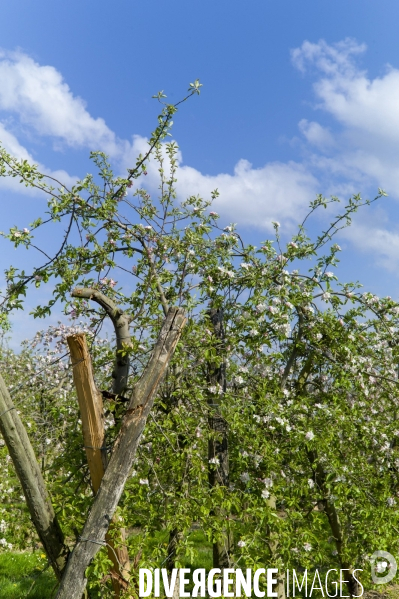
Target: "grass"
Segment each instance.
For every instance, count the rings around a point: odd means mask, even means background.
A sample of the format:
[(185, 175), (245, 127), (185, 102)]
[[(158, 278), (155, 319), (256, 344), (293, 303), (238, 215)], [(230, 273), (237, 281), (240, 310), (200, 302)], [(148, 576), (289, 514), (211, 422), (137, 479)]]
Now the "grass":
[[(46, 568), (47, 561), (43, 552), (27, 553), (0, 552), (0, 599), (50, 599), (54, 596), (56, 580), (51, 568)], [(193, 570), (197, 568), (205, 568), (208, 572), (212, 565), (212, 552), (211, 545), (200, 530), (193, 530), (190, 535), (190, 541), (194, 546), (196, 555), (192, 564), (189, 556), (181, 556), (182, 566)], [(366, 592), (363, 599), (397, 599), (399, 595), (399, 586), (392, 586), (381, 591), (377, 590)], [(152, 546), (165, 543), (167, 539), (165, 532), (161, 531), (148, 540), (147, 551), (151, 552)]]
[[(29, 552), (20, 553), (8, 552), (0, 552), (0, 599), (50, 599), (54, 595), (56, 580), (51, 568), (46, 566), (48, 561), (41, 551), (33, 553)], [(205, 567), (208, 571), (212, 566), (212, 548), (201, 531), (193, 531), (190, 535), (190, 539), (196, 551), (196, 557), (194, 563), (190, 563), (190, 558), (185, 556), (181, 558), (183, 566), (192, 570)], [(147, 551), (160, 542), (167, 541), (167, 536), (161, 531), (148, 541)]]
[[(212, 545), (201, 530), (192, 530), (189, 535), (188, 540), (193, 549), (194, 559), (191, 563), (190, 555), (179, 555), (179, 560), (184, 568), (189, 568), (192, 570), (199, 568), (204, 568), (209, 571), (212, 567)], [(146, 540), (143, 557), (152, 553), (150, 552), (157, 546), (167, 546), (169, 535), (166, 531), (159, 531), (154, 533), (152, 537)], [(160, 565), (157, 567), (165, 567), (165, 563), (164, 565)]]
[(0, 555), (0, 598), (5, 599), (50, 599), (53, 593), (56, 582), (55, 577), (51, 568), (46, 568), (47, 561), (43, 553), (38, 552), (32, 553), (22, 553), (2, 552)]

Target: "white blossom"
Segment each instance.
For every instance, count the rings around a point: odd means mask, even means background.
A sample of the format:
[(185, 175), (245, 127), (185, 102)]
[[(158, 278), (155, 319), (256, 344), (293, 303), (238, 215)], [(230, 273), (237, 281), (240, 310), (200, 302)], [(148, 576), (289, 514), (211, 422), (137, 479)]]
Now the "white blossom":
[(217, 394), (219, 395), (223, 393), (223, 389), (222, 389), (221, 385), (214, 385), (216, 386), (212, 386), (208, 387), (208, 391), (213, 394)]
[(240, 475), (241, 482), (245, 483), (249, 482), (250, 478), (250, 476), (248, 472), (245, 472)]

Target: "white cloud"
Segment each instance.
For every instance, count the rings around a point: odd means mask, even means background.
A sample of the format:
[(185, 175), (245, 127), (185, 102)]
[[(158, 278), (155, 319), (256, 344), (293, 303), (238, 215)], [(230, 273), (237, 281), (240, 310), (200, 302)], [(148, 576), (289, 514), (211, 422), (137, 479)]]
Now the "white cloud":
[(335, 117), (338, 121), (351, 129), (357, 129), (361, 132), (397, 142), (399, 138), (399, 106), (397, 100), (399, 89), (399, 70), (389, 66), (384, 76), (371, 79), (367, 76), (367, 72), (358, 68), (355, 59), (359, 55), (366, 51), (366, 46), (362, 44), (357, 44), (354, 40), (348, 39), (331, 46), (322, 40), (315, 45), (305, 41), (302, 46), (292, 52), (293, 63), (304, 72), (308, 66), (316, 68), (320, 76), (314, 85), (315, 94), (321, 102), (320, 106)]
[[(21, 145), (15, 135), (6, 129), (3, 123), (0, 122), (0, 143), (12, 156), (20, 160), (26, 160), (32, 164), (37, 164), (37, 162), (25, 147)], [(38, 164), (39, 171), (50, 176), (69, 188), (76, 182), (77, 178), (70, 175), (64, 170), (51, 171), (41, 164)], [(21, 186), (19, 178), (9, 177), (0, 177), (0, 187), (10, 189), (16, 192), (30, 193), (32, 196), (38, 192), (34, 189)], [(56, 187), (56, 182), (52, 184)]]
[[(323, 39), (316, 44), (305, 41), (301, 47), (292, 51), (292, 59), (295, 66), (304, 73), (310, 70), (317, 76), (313, 88), (318, 102), (316, 108), (330, 114), (341, 127), (334, 135), (335, 152), (330, 152), (331, 165), (336, 174), (364, 182), (366, 176), (369, 184), (387, 188), (399, 198), (399, 105), (397, 101), (399, 94), (399, 69), (387, 66), (383, 75), (372, 79), (357, 65), (357, 58), (366, 51), (366, 46), (350, 39), (329, 46)], [(307, 141), (320, 146), (317, 142), (324, 136), (325, 128), (316, 128), (317, 123), (312, 123), (310, 127), (307, 121), (300, 121), (299, 126)]]
[[(222, 173), (212, 176), (202, 174), (199, 170), (184, 164), (182, 153), (179, 149), (177, 156), (179, 166), (176, 185), (179, 198), (184, 199), (193, 195), (199, 195), (205, 199), (210, 199), (212, 190), (218, 189), (220, 195), (212, 205), (226, 223), (237, 222), (241, 226), (251, 226), (261, 229), (273, 230), (271, 220), (280, 220), (284, 229), (299, 224), (306, 212), (309, 204), (314, 198), (319, 188), (317, 180), (304, 165), (294, 162), (283, 163), (279, 162), (271, 162), (260, 168), (254, 168), (247, 160), (242, 159), (235, 165), (233, 174)], [(144, 155), (148, 148), (147, 139), (139, 136), (134, 136), (129, 152), (124, 157), (124, 166), (131, 167), (139, 153)], [(154, 191), (159, 187), (158, 164), (152, 159), (147, 167), (148, 177), (141, 181)], [(165, 175), (169, 173), (168, 157), (164, 151), (164, 165)]]
[(335, 144), (333, 135), (331, 133), (328, 128), (322, 126), (316, 122), (310, 122), (306, 119), (302, 119), (298, 125), (301, 132), (305, 137), (310, 144), (315, 146), (321, 149), (328, 149)]
[(301, 72), (305, 73), (311, 65), (321, 72), (333, 77), (338, 74), (345, 73), (348, 77), (357, 70), (354, 64), (353, 56), (354, 57), (365, 52), (367, 47), (365, 44), (359, 44), (355, 39), (348, 38), (332, 45), (328, 45), (324, 40), (320, 40), (317, 44), (307, 41), (303, 42), (302, 47), (292, 50), (291, 54), (293, 63)]
[(52, 66), (42, 66), (25, 53), (0, 51), (0, 110), (17, 114), (23, 124), (29, 125), (40, 135), (46, 135), (58, 138), (68, 145), (74, 147), (89, 147), (93, 149), (101, 149), (114, 156), (118, 155), (122, 152), (121, 143), (107, 126), (103, 118), (93, 118), (87, 110), (85, 102), (80, 98), (74, 95), (60, 73)]
[(396, 274), (399, 266), (399, 233), (385, 228), (382, 223), (376, 223), (369, 219), (362, 222), (355, 222), (351, 227), (345, 231), (345, 237), (353, 243), (364, 253), (372, 256), (373, 261), (387, 270)]
[[(311, 172), (318, 175), (324, 190), (338, 195), (344, 189), (351, 193), (363, 191), (364, 195), (374, 196), (378, 187), (384, 188), (395, 201), (399, 199), (399, 84), (399, 69), (387, 64), (379, 76), (372, 78), (359, 65), (358, 59), (366, 50), (366, 45), (347, 39), (331, 46), (322, 40), (317, 43), (306, 42), (292, 52), (293, 63), (303, 73), (309, 73), (315, 78), (313, 85), (316, 101), (315, 108), (321, 115), (326, 114), (337, 124), (330, 133), (329, 145), (325, 143), (325, 128), (322, 124), (300, 121), (299, 128), (306, 140), (306, 163)], [(399, 236), (395, 223), (397, 219), (397, 205), (388, 200), (378, 209), (364, 210), (344, 234), (360, 250), (369, 255), (371, 260), (389, 270), (396, 270), (399, 265)]]
[[(399, 138), (399, 109), (393, 100), (399, 90), (399, 71), (390, 67), (383, 77), (372, 80), (357, 65), (357, 59), (367, 48), (353, 40), (345, 40), (332, 46), (321, 40), (316, 45), (306, 41), (292, 53), (293, 63), (304, 73), (312, 71), (317, 108), (330, 115), (341, 127), (339, 132), (330, 122), (328, 127), (313, 120), (302, 119), (297, 126), (305, 141), (302, 161), (270, 162), (259, 168), (254, 168), (244, 157), (235, 165), (233, 173), (221, 173), (213, 176), (205, 175), (193, 167), (184, 164), (182, 154), (178, 155), (180, 165), (177, 185), (180, 198), (198, 194), (208, 198), (213, 189), (218, 188), (220, 196), (213, 205), (225, 221), (269, 229), (272, 220), (278, 220), (287, 225), (297, 224), (306, 212), (309, 203), (317, 193), (349, 195), (360, 190), (381, 186), (399, 188)], [(139, 153), (144, 153), (148, 148), (146, 138), (133, 136), (132, 141), (120, 140), (108, 127), (103, 119), (91, 116), (83, 100), (75, 96), (59, 72), (52, 66), (42, 66), (25, 53), (0, 51), (0, 108), (5, 115), (16, 114), (21, 124), (31, 127), (38, 134), (77, 148), (101, 149), (109, 153), (122, 173), (133, 166)], [(0, 125), (0, 138), (11, 153), (32, 161), (31, 155), (5, 125)], [(157, 164), (153, 160), (148, 167), (147, 184), (155, 190), (159, 184)], [(74, 178), (62, 173), (50, 173), (68, 183)]]
[(271, 220), (280, 220), (283, 225), (296, 225), (303, 217), (309, 204), (314, 198), (318, 188), (316, 178), (302, 165), (294, 162), (282, 163), (277, 162), (269, 163), (261, 168), (254, 169), (247, 160), (242, 159), (236, 164), (233, 175), (227, 174), (219, 174), (215, 176), (206, 176), (190, 166), (182, 166), (178, 173), (178, 189), (180, 194), (186, 196), (198, 194), (205, 198), (209, 198), (212, 190), (216, 188), (221, 192), (219, 197), (212, 206), (227, 220), (237, 222), (241, 225), (249, 225), (262, 229), (272, 230)]
[(0, 138), (2, 146), (13, 156), (21, 160), (28, 160), (29, 162), (33, 162), (33, 158), (26, 148), (20, 144), (16, 137), (10, 132), (6, 128), (4, 124), (0, 122)]

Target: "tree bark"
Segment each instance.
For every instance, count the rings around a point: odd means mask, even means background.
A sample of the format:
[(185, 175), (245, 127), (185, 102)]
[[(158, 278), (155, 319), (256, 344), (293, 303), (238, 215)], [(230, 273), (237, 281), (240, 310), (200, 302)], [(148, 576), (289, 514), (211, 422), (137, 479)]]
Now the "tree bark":
[[(217, 486), (229, 487), (228, 427), (226, 421), (220, 413), (220, 404), (219, 395), (217, 391), (208, 402), (209, 408), (208, 422), (211, 435), (208, 444), (208, 475), (209, 485), (211, 489)], [(213, 544), (213, 568), (230, 568), (231, 538), (227, 525), (224, 529), (221, 538)], [(220, 364), (208, 364), (209, 372), (208, 381), (210, 385), (216, 387), (222, 396), (226, 390), (226, 366), (223, 359)], [(216, 342), (218, 352), (223, 348), (224, 342), (223, 310), (211, 308), (209, 313), (217, 343)], [(218, 514), (226, 521), (226, 514)]]
[(64, 541), (64, 537), (57, 519), (38, 463), (33, 449), (23, 424), (13, 404), (3, 379), (0, 374), (0, 431), (6, 444), (24, 493), (31, 518), (50, 563), (58, 580), (60, 580), (64, 571), (69, 553), (69, 549)]
[[(102, 395), (95, 385), (91, 359), (84, 334), (77, 334), (67, 337), (73, 368), (73, 376), (77, 394), (82, 424), (84, 445), (90, 473), (93, 491), (95, 495), (100, 486), (107, 464), (107, 456), (105, 444), (105, 434)], [(130, 575), (130, 561), (125, 541), (125, 532), (123, 528), (118, 530), (118, 526), (114, 518), (109, 532), (106, 537), (108, 556), (114, 566), (110, 572), (115, 598), (119, 599), (123, 591), (128, 587)], [(114, 538), (118, 538), (119, 543), (115, 543)]]
[(150, 360), (141, 378), (135, 386), (119, 434), (115, 442), (112, 455), (79, 540), (69, 558), (65, 572), (59, 587), (56, 599), (80, 599), (86, 584), (85, 571), (92, 559), (104, 544), (106, 534), (122, 493), (131, 468), (144, 427), (154, 402), (155, 395), (162, 380), (179, 339), (186, 319), (181, 308), (170, 308), (163, 325)]
[(118, 395), (123, 395), (126, 390), (129, 373), (129, 349), (131, 345), (131, 339), (129, 327), (131, 321), (128, 315), (123, 312), (111, 299), (97, 290), (92, 288), (77, 288), (72, 291), (72, 297), (76, 297), (84, 299), (90, 299), (98, 303), (105, 311), (113, 323), (116, 337), (116, 357), (114, 369), (112, 376), (114, 380), (113, 385), (113, 392)]

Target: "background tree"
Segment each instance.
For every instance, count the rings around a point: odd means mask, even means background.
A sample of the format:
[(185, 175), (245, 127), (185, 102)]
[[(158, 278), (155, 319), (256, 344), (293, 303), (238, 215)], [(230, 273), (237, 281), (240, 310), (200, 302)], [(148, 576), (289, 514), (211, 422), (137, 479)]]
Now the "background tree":
[[(338, 201), (318, 196), (294, 238), (284, 248), (275, 222), (276, 240), (265, 241), (259, 249), (244, 244), (233, 224), (221, 230), (209, 203), (196, 196), (176, 202), (177, 144), (162, 144), (177, 106), (165, 105), (147, 152), (125, 178), (114, 176), (104, 154), (92, 153), (99, 177), (87, 176), (70, 190), (49, 181), (35, 167), (1, 152), (1, 175), (16, 176), (49, 196), (47, 216), (37, 219), (29, 229), (13, 227), (7, 236), (16, 246), (41, 247), (36, 238), (50, 226), (62, 226), (66, 232), (58, 249), (29, 274), (12, 267), (7, 271), (8, 289), (3, 301), (3, 324), (11, 309), (20, 308), (30, 285), (51, 284), (52, 298), (33, 312), (45, 318), (59, 301), (72, 318), (81, 319), (88, 328), (97, 387), (105, 392), (109, 442), (113, 447), (110, 463), (93, 505), (71, 384), (71, 370), (56, 357), (62, 350), (54, 338), (38, 337), (46, 346), (26, 348), (24, 358), (35, 367), (44, 360), (46, 377), (40, 389), (40, 368), (28, 381), (31, 391), (25, 402), (34, 444), (64, 533), (74, 551), (57, 597), (80, 597), (85, 583), (85, 569), (104, 542), (106, 528), (99, 507), (105, 496), (109, 514), (117, 508), (126, 528), (141, 530), (127, 541), (136, 566), (168, 564), (170, 568), (195, 557), (193, 526), (199, 527), (213, 547), (227, 547), (225, 562), (216, 551), (220, 566), (299, 568), (306, 567), (363, 567), (373, 550), (392, 547), (395, 538), (397, 478), (396, 449), (397, 354), (396, 343), (399, 307), (393, 300), (360, 293), (357, 283), (340, 284), (330, 268), (337, 266), (339, 248), (333, 238), (358, 208), (371, 202), (353, 196), (329, 228), (313, 241), (306, 236), (305, 221), (316, 211)], [(88, 570), (90, 593), (96, 593), (109, 565), (104, 551), (93, 560)], [(160, 196), (153, 200), (143, 183), (149, 157), (159, 164)], [(123, 479), (112, 487), (117, 463), (130, 426), (137, 426), (134, 445), (126, 447)], [(99, 330), (108, 317), (116, 327), (116, 348), (98, 340)], [(132, 419), (146, 384), (156, 379), (156, 387), (149, 385), (146, 417), (135, 425)], [(175, 352), (169, 368), (159, 370), (164, 336), (168, 339), (167, 360)], [(65, 330), (60, 326), (53, 335), (65, 342)], [(47, 363), (42, 351), (58, 353)], [(348, 586), (353, 596), (357, 591), (353, 576)], [(17, 361), (4, 349), (6, 378), (7, 360)], [(199, 82), (193, 83), (190, 94), (199, 92)], [(140, 187), (132, 193), (132, 185), (140, 178)], [(224, 428), (214, 426), (215, 415)]]

